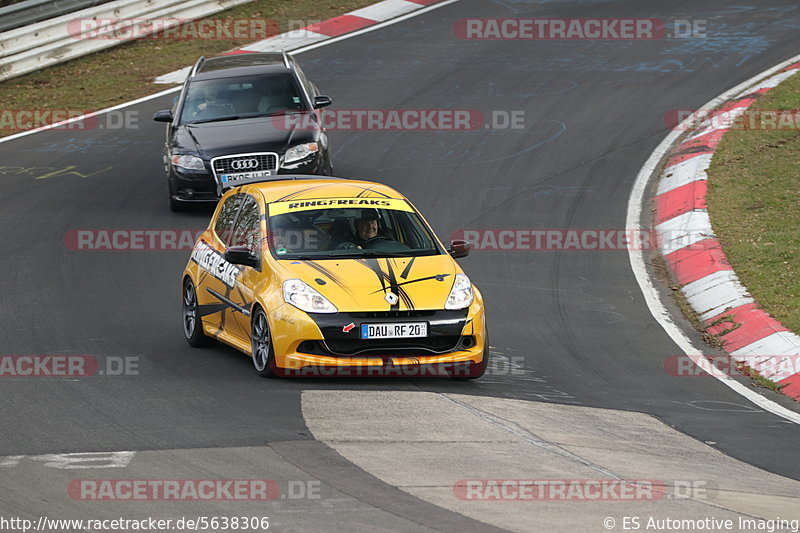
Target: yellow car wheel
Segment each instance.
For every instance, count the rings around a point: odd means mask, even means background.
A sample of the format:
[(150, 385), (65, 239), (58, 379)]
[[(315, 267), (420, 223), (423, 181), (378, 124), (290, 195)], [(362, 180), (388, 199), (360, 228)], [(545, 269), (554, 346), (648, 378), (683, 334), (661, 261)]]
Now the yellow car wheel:
[(201, 347), (213, 345), (216, 341), (204, 334), (201, 319), (198, 315), (198, 306), (196, 290), (191, 278), (186, 276), (183, 287), (182, 310), (183, 323), (185, 336), (188, 343), (194, 347)]
[(277, 377), (276, 373), (275, 358), (267, 316), (261, 307), (257, 307), (252, 315), (251, 324), (251, 343), (253, 363), (258, 373), (263, 377)]

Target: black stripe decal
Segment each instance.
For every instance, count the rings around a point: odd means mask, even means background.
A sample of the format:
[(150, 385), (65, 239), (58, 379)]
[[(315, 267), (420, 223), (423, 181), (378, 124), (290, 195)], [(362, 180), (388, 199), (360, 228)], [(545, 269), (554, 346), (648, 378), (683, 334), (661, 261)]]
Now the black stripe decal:
[(313, 261), (309, 260), (302, 261), (314, 269), (327, 277), (353, 297), (355, 297), (355, 295), (352, 291), (346, 284), (338, 275), (331, 271), (327, 268)]
[(218, 304), (205, 304), (197, 306), (197, 317), (203, 317), (224, 311), (228, 306), (225, 304), (220, 303)]
[[(389, 283), (391, 289), (392, 280), (386, 272), (381, 269), (378, 259), (368, 258), (370, 259), (358, 259), (357, 261), (363, 264), (372, 270), (376, 275), (381, 283), (382, 289), (381, 289), (385, 294), (387, 291), (387, 280)], [(399, 310), (399, 298), (398, 301), (395, 305), (390, 304), (390, 310)]]
[[(397, 282), (392, 264), (394, 260), (386, 258), (386, 263), (390, 281), (392, 291), (396, 293), (399, 297), (406, 305), (407, 308), (413, 310), (414, 306), (413, 301), (410, 296), (405, 290), (401, 288)], [(393, 305), (391, 310), (399, 310), (399, 300), (395, 309)]]
[[(441, 281), (452, 274), (439, 274), (437, 275), (431, 276), (423, 278), (416, 279), (394, 284), (392, 287), (394, 288), (396, 287), (398, 288), (405, 285), (429, 280), (434, 279)], [(371, 294), (373, 294), (380, 291), (375, 291)]]
[(403, 280), (407, 278), (409, 274), (413, 264), (417, 256), (413, 256), (403, 271), (400, 276)]
[(386, 283), (389, 279), (386, 273), (381, 269), (377, 259), (368, 258), (370, 259), (357, 259), (357, 261), (365, 266), (371, 270), (375, 273), (379, 280), (381, 284), (383, 293), (387, 291)]
[(346, 185), (360, 189), (363, 191), (356, 197), (362, 197), (366, 193), (372, 193), (376, 195), (379, 195), (385, 198), (392, 198), (392, 197), (384, 193), (372, 190), (374, 186), (366, 187), (348, 183)]
[(392, 268), (389, 259), (385, 259), (387, 267), (387, 272), (389, 280), (390, 286), (390, 290), (398, 295), (397, 300), (395, 304), (390, 304), (390, 311), (398, 311), (400, 307), (400, 302), (401, 298), (408, 306), (408, 302), (406, 301), (407, 295), (404, 296), (400, 290), (395, 290), (396, 279)]
[(249, 310), (242, 306), (234, 302), (211, 288), (207, 288), (207, 291), (222, 302), (222, 303), (236, 311), (241, 313), (245, 316), (249, 317), (251, 314)]

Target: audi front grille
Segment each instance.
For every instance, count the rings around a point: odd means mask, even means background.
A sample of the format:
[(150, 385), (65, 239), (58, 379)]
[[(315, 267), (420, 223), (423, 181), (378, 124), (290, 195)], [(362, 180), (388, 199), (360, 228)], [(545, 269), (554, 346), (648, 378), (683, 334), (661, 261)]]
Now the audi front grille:
[(277, 171), (278, 167), (278, 154), (271, 152), (267, 153), (239, 154), (217, 157), (212, 160), (212, 165), (215, 176), (222, 174), (227, 174), (260, 171)]

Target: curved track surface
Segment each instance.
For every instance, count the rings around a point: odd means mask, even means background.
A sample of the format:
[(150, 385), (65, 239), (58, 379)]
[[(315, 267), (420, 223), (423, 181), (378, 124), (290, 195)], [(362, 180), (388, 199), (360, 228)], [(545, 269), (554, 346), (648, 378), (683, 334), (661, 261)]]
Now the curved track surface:
[[(77, 252), (66, 249), (63, 238), (70, 230), (86, 228), (195, 229), (206, 225), (210, 212), (169, 213), (160, 159), (163, 126), (149, 121), (154, 111), (170, 106), (171, 95), (130, 107), (141, 115), (139, 129), (44, 132), (0, 144), (0, 173), (4, 183), (0, 302), (2, 354), (76, 354), (139, 357), (139, 376), (95, 377), (78, 380), (4, 380), (0, 456), (87, 451), (243, 447), (311, 439), (300, 412), (300, 392), (313, 389), (438, 391), (612, 408), (648, 413), (740, 460), (800, 480), (800, 462), (796, 461), (800, 427), (758, 409), (713, 379), (682, 379), (666, 375), (664, 360), (680, 352), (649, 314), (623, 251), (589, 252), (477, 251), (461, 263), (487, 299), (491, 341), (500, 363), (511, 357), (519, 368), (509, 375), (498, 372), (473, 383), (432, 380), (264, 380), (257, 377), (249, 360), (226, 346), (194, 351), (181, 338), (179, 280), (188, 252)], [(643, 162), (667, 132), (663, 117), (671, 109), (694, 109), (730, 87), (797, 53), (796, 28), (800, 22), (800, 6), (788, 0), (732, 6), (726, 1), (571, 1), (463, 0), (412, 19), (301, 54), (305, 71), (343, 109), (478, 109), (488, 116), (494, 111), (525, 111), (525, 129), (512, 131), (436, 132), (331, 132), (336, 175), (384, 181), (410, 197), (444, 238), (456, 229), (491, 228), (546, 229), (623, 229), (630, 187)], [(453, 37), (452, 22), (461, 17), (532, 17), (706, 19), (707, 39), (636, 41), (463, 41)]]

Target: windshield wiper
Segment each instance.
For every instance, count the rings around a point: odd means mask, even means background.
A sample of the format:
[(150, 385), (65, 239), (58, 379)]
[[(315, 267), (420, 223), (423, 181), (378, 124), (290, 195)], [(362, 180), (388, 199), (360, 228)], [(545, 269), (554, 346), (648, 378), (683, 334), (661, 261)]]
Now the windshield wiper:
[(298, 114), (306, 112), (303, 110), (299, 110), (283, 109), (285, 110), (281, 110), (259, 116), (277, 116), (293, 114)]
[(413, 257), (419, 254), (411, 252), (392, 252), (375, 250), (363, 249), (353, 253), (342, 252), (338, 253), (333, 253), (323, 256), (317, 256), (317, 258), (350, 258), (373, 257)]
[(370, 257), (408, 257), (413, 255), (409, 252), (387, 252), (375, 250), (368, 250), (362, 250), (364, 255)]
[(227, 117), (222, 117), (211, 119), (202, 120), (196, 121), (191, 122), (190, 124), (202, 124), (216, 122), (226, 121), (237, 120), (241, 118), (240, 116), (225, 116)]
[(341, 250), (331, 253), (323, 255), (296, 255), (280, 256), (279, 260), (321, 260), (339, 258), (345, 258), (356, 259), (366, 257), (414, 257), (431, 255), (435, 255), (435, 250), (423, 250), (399, 252), (393, 252), (365, 249), (355, 249), (352, 253), (346, 250)]

